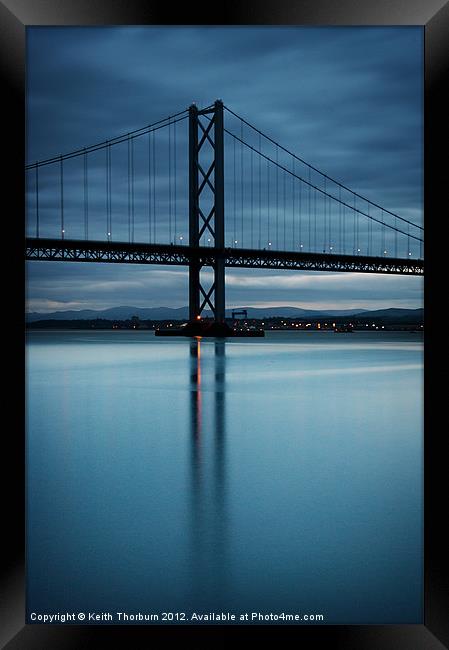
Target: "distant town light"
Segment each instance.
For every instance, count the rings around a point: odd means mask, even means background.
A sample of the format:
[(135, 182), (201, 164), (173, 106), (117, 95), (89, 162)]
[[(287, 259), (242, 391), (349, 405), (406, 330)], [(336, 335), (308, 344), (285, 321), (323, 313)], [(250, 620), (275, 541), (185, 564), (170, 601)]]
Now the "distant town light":
[(333, 246), (330, 246), (330, 250), (333, 250)]
[(65, 233), (65, 231), (66, 230), (62, 229), (62, 233)]
[(384, 254), (387, 254), (387, 252), (388, 251), (384, 250)]
[(411, 252), (409, 250), (408, 255), (411, 256)]
[(270, 242), (268, 242), (268, 246), (271, 246), (273, 244)]
[(303, 244), (300, 244), (300, 248), (303, 248)]
[(358, 247), (357, 252), (360, 252), (362, 250), (359, 248)]

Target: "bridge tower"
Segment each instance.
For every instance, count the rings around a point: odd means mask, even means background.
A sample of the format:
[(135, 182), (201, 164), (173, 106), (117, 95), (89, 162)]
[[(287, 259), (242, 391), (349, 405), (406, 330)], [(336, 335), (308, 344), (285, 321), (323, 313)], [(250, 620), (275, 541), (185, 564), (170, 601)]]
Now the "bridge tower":
[(195, 103), (189, 107), (189, 245), (196, 249), (201, 245), (201, 238), (206, 236), (208, 245), (213, 246), (215, 255), (213, 267), (213, 280), (211, 285), (206, 288), (201, 281), (201, 269), (203, 265), (199, 254), (192, 261), (189, 268), (189, 320), (193, 322), (199, 319), (204, 309), (208, 307), (212, 310), (215, 322), (224, 323), (225, 315), (225, 271), (223, 250), (224, 246), (224, 144), (223, 103), (218, 100), (211, 106), (199, 111)]

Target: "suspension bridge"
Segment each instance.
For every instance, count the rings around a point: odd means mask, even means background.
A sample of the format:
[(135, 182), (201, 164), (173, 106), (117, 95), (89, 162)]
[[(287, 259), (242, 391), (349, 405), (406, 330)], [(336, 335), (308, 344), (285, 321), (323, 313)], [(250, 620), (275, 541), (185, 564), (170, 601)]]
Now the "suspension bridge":
[(174, 265), (187, 266), (189, 270), (189, 314), (191, 323), (198, 319), (206, 308), (211, 310), (217, 323), (225, 323), (225, 267), (231, 267), (417, 275), (424, 274), (423, 243), (424, 230), (421, 225), (364, 197), (310, 164), (217, 100), (210, 106), (200, 109), (195, 105), (144, 127), (80, 149), (26, 165), (26, 259), (31, 260)]

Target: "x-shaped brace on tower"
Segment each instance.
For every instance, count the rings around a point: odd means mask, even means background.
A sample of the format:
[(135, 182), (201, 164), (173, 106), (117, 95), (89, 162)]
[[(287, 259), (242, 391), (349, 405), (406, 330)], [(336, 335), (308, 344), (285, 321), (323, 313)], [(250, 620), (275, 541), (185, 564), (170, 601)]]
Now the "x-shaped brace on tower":
[[(218, 99), (211, 107), (200, 110), (194, 104), (189, 107), (189, 245), (195, 248), (200, 246), (201, 239), (208, 231), (213, 241), (212, 245), (217, 253), (224, 250), (224, 148), (223, 103)], [(191, 322), (199, 318), (206, 306), (209, 306), (216, 322), (224, 322), (225, 314), (225, 271), (223, 255), (216, 255), (213, 267), (213, 282), (208, 289), (201, 284), (201, 269), (203, 265), (199, 257), (198, 261), (190, 263), (189, 272), (189, 317)]]

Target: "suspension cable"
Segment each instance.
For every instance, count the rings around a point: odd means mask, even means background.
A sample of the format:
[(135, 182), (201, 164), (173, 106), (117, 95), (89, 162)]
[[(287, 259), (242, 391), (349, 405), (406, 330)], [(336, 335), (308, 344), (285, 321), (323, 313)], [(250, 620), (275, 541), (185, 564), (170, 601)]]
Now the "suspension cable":
[[(312, 183), (310, 179), (311, 166), (308, 166), (309, 172), (309, 181), (299, 176), (296, 177), (311, 188), (320, 193), (323, 194), (323, 189)], [(354, 211), (356, 212), (378, 223), (383, 223), (379, 220), (372, 216), (369, 216), (358, 208)], [(255, 149), (253, 150), (268, 161), (275, 165), (276, 165), (276, 161), (259, 151)], [(226, 133), (232, 136), (235, 140), (240, 141), (240, 138), (225, 128)], [(292, 171), (279, 164), (279, 169), (280, 169), (292, 175)], [(396, 215), (397, 218), (408, 223), (413, 227), (422, 228)], [(338, 198), (331, 194), (327, 194), (328, 197), (334, 200), (338, 201)], [(420, 237), (410, 234), (410, 237), (420, 242)], [(342, 203), (351, 210), (355, 210), (354, 207), (346, 203)], [(398, 232), (404, 235), (408, 234), (399, 228), (396, 228)], [(347, 190), (355, 197), (360, 196), (350, 190)], [(394, 227), (388, 224), (387, 227), (394, 231)], [(249, 148), (253, 147), (245, 142), (243, 144)], [(382, 212), (387, 212), (387, 210), (381, 208)], [(343, 189), (348, 189), (343, 186), (342, 186)], [(364, 197), (360, 197), (367, 201)], [(375, 205), (371, 201), (371, 205)]]
[(256, 127), (230, 109), (226, 106), (224, 106), (225, 109), (267, 140), (298, 160), (299, 161), (316, 172), (325, 177), (330, 181), (340, 186), (344, 189), (354, 194), (359, 198), (365, 200), (373, 206), (379, 209), (383, 209), (387, 213), (405, 222), (409, 223), (414, 227), (424, 230), (424, 228), (386, 209), (352, 190), (339, 181), (335, 180), (292, 152), (281, 145), (265, 134)]
[[(176, 120), (177, 122), (188, 118), (188, 108), (175, 114), (153, 123), (107, 140), (66, 153), (62, 156), (64, 160), (78, 156), (83, 155), (85, 151), (92, 152), (107, 147), (108, 144), (115, 145), (124, 142), (129, 138), (141, 137), (150, 131), (155, 131), (166, 127), (168, 122), (182, 115), (184, 116)], [(36, 162), (26, 164), (25, 169), (33, 168), (35, 165), (42, 166), (54, 163), (60, 161), (61, 155), (52, 157)]]

